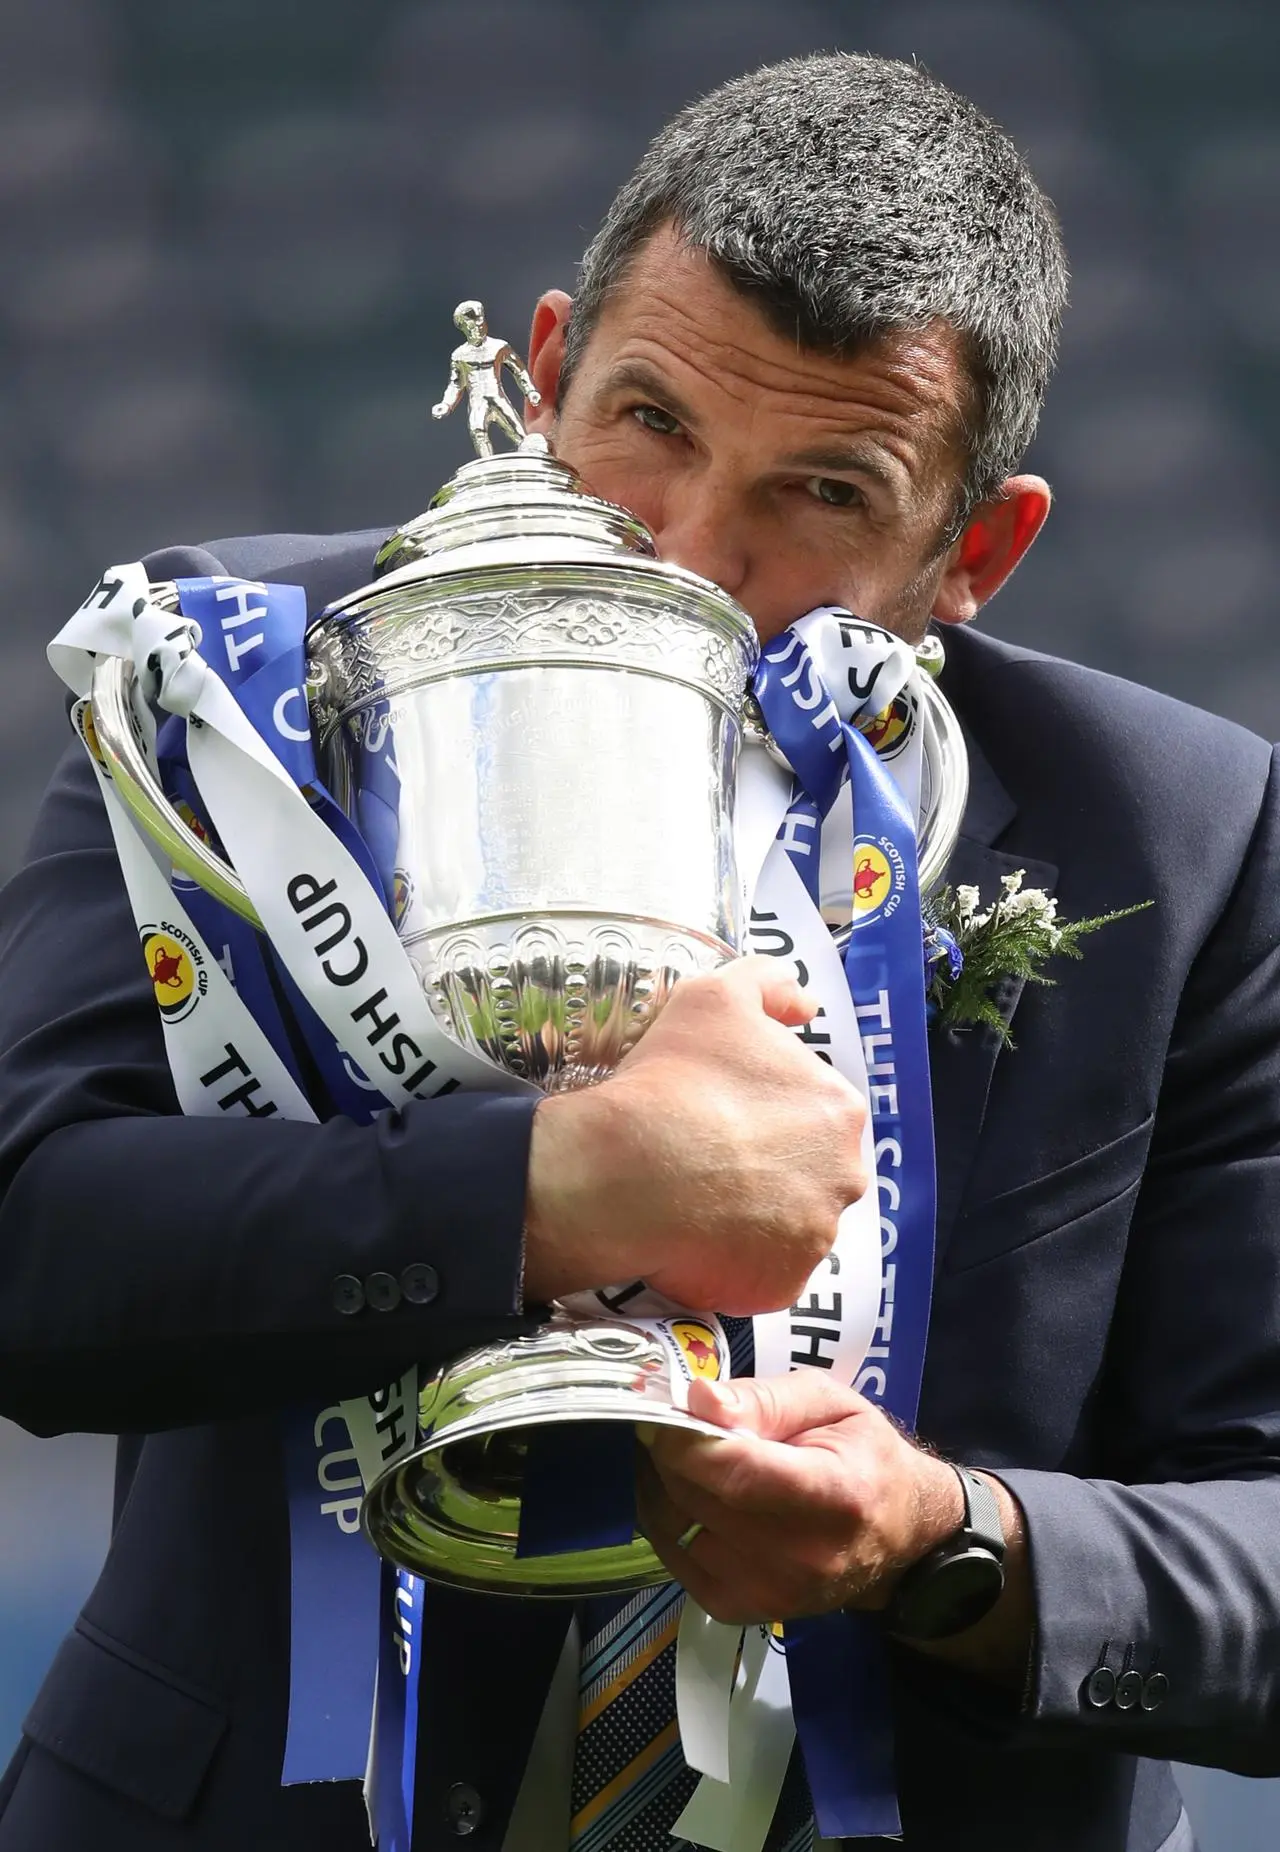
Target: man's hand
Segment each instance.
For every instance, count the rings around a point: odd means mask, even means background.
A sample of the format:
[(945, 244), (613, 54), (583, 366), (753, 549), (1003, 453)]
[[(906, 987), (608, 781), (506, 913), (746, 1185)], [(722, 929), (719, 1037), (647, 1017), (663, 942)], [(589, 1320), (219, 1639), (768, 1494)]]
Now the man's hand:
[[(640, 1462), (638, 1511), (642, 1527), (665, 1565), (714, 1618), (743, 1624), (818, 1614), (845, 1607), (879, 1609), (886, 1605), (898, 1573), (958, 1528), (965, 1507), (957, 1476), (945, 1462), (919, 1449), (871, 1402), (817, 1369), (803, 1368), (781, 1377), (716, 1384), (698, 1381), (690, 1386), (689, 1412), (734, 1430), (721, 1439), (664, 1428), (652, 1430), (647, 1455)], [(678, 1541), (693, 1522), (703, 1527), (686, 1549)]]
[[(690, 1387), (689, 1412), (732, 1430), (723, 1440), (660, 1427), (649, 1432), (639, 1471), (637, 1506), (641, 1525), (667, 1569), (714, 1619), (749, 1624), (820, 1614), (841, 1608), (883, 1609), (901, 1572), (952, 1534), (964, 1519), (964, 1500), (956, 1473), (945, 1462), (921, 1450), (869, 1401), (815, 1369), (799, 1369), (784, 1377), (742, 1380), (726, 1386), (697, 1380)], [(1031, 1607), (1020, 1510), (1000, 1481), (988, 1480), (1000, 1503), (1007, 1547), (1005, 1593), (991, 1614), (965, 1633), (923, 1650), (1015, 1686), (1023, 1679), (1030, 1638)], [(679, 1542), (693, 1524), (702, 1526), (683, 1548)]]
[(639, 1278), (683, 1305), (746, 1315), (790, 1306), (834, 1241), (838, 1216), (866, 1187), (859, 1147), (865, 1108), (857, 1091), (788, 1031), (811, 1019), (815, 1008), (785, 964), (753, 956), (680, 982), (655, 1023), (610, 1079), (593, 1089), (544, 1099), (534, 1116), (528, 1177), (525, 1294), (535, 1301)]

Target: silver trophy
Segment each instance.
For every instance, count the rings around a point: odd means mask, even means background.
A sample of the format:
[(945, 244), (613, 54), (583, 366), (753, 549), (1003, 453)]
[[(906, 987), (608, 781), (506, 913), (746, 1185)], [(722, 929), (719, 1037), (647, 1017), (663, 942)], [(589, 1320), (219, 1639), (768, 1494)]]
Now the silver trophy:
[[(628, 512), (593, 497), (539, 436), (527, 436), (499, 381), (505, 365), (528, 391), (528, 374), (507, 345), (488, 336), (482, 304), (464, 302), (455, 317), (468, 339), (456, 352), (440, 417), (465, 397), (477, 456), (380, 549), (373, 582), (332, 605), (308, 630), (308, 692), (318, 768), (331, 793), (358, 824), (370, 803), (394, 802), (396, 925), (434, 1013), (456, 1040), (549, 1092), (587, 1086), (609, 1075), (648, 1027), (679, 978), (740, 954), (744, 931), (732, 836), (736, 767), (744, 732), (771, 746), (748, 690), (758, 651), (751, 619), (716, 585), (657, 558), (649, 532)], [(632, 1322), (601, 1307), (596, 1318), (556, 1307), (535, 1334), (473, 1350), (428, 1380), (420, 1393), (420, 1442), (369, 1489), (363, 1523), (377, 1550), (408, 1570), (452, 1585), (518, 1594), (576, 1595), (641, 1588), (667, 1576), (645, 1539), (553, 1557), (516, 1554), (527, 1431), (545, 1423), (585, 1420), (701, 1427), (672, 1392), (680, 1351), (697, 1359), (717, 1335), (697, 1312)], [(92, 686), (93, 727), (121, 796), (179, 869), (257, 926), (261, 924), (235, 872), (168, 804), (139, 741), (128, 665), (104, 660)], [(968, 777), (958, 724), (930, 675), (921, 678), (930, 729), (921, 854), (922, 892), (941, 878), (962, 813)], [(515, 451), (493, 455), (487, 431), (495, 423), (518, 441)], [(398, 773), (393, 789), (380, 779), (390, 744)], [(177, 609), (173, 586), (153, 586), (152, 597)], [(921, 659), (938, 667), (936, 644)]]

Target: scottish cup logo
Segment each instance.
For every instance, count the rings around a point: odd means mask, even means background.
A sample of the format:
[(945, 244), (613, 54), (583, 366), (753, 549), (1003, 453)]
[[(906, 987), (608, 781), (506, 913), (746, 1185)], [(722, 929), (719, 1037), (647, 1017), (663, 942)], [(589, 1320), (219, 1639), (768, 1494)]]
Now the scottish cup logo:
[(853, 723), (867, 739), (882, 760), (888, 762), (898, 757), (910, 742), (919, 709), (919, 697), (908, 684), (885, 709), (873, 716), (856, 716)]
[(687, 1383), (697, 1379), (716, 1381), (725, 1373), (725, 1360), (720, 1339), (710, 1325), (697, 1318), (687, 1317), (676, 1319), (660, 1319), (655, 1323), (680, 1374)]
[(906, 885), (906, 873), (902, 855), (890, 837), (855, 836), (853, 848), (853, 909), (852, 926), (856, 930), (880, 918), (890, 918), (896, 909)]
[(173, 808), (189, 832), (207, 846), (211, 845), (211, 833), (203, 820), (189, 803), (179, 799), (174, 801)]
[(715, 1334), (707, 1325), (695, 1320), (677, 1320), (672, 1323), (671, 1330), (680, 1348), (691, 1376), (716, 1381), (721, 1376), (721, 1358)]
[(415, 885), (412, 877), (407, 870), (397, 867), (393, 875), (393, 918), (397, 928), (402, 925), (412, 904), (415, 891)]
[(156, 927), (144, 927), (140, 933), (144, 957), (162, 1019), (169, 1024), (181, 1022), (190, 1015), (208, 989), (208, 977), (203, 958), (194, 942), (184, 933), (166, 923)]

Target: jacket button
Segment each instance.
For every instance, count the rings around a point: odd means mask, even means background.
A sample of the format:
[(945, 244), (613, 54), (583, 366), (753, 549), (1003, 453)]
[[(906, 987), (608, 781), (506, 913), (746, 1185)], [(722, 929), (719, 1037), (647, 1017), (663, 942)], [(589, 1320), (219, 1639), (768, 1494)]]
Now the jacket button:
[(466, 1836), (473, 1832), (480, 1823), (484, 1810), (482, 1801), (474, 1787), (466, 1783), (455, 1783), (449, 1788), (446, 1800), (446, 1813), (452, 1831), (459, 1836)]
[(368, 1305), (379, 1312), (393, 1311), (401, 1302), (401, 1288), (395, 1277), (388, 1272), (378, 1271), (370, 1274), (364, 1284), (364, 1296)]
[(1122, 1673), (1116, 1682), (1115, 1706), (1122, 1711), (1129, 1711), (1136, 1707), (1142, 1698), (1145, 1680), (1136, 1670), (1130, 1669)]
[(1116, 1689), (1116, 1674), (1108, 1667), (1102, 1664), (1094, 1670), (1086, 1681), (1084, 1692), (1085, 1701), (1093, 1708), (1104, 1709), (1114, 1701)]
[(404, 1297), (409, 1303), (420, 1305), (432, 1302), (439, 1294), (439, 1279), (435, 1268), (425, 1263), (417, 1263), (404, 1268), (400, 1278), (400, 1284)]
[(1163, 1701), (1168, 1692), (1169, 1681), (1165, 1674), (1157, 1671), (1148, 1675), (1144, 1683), (1140, 1701), (1142, 1710), (1146, 1712), (1155, 1711)]
[(335, 1277), (331, 1284), (331, 1300), (334, 1307), (339, 1313), (350, 1316), (359, 1313), (365, 1306), (365, 1292), (362, 1283), (355, 1275), (342, 1274)]

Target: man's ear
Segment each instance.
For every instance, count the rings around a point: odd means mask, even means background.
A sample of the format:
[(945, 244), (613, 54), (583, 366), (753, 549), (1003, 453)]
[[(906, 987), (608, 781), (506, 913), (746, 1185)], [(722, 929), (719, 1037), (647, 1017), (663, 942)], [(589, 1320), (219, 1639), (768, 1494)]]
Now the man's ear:
[(1040, 477), (1028, 474), (1012, 477), (1004, 483), (998, 495), (979, 505), (949, 552), (931, 614), (936, 621), (959, 624), (972, 618), (1005, 582), (1031, 546), (1048, 516), (1052, 497), (1048, 484)]
[(528, 369), (541, 396), (541, 402), (537, 408), (527, 407), (524, 421), (527, 431), (545, 434), (553, 427), (556, 415), (560, 373), (563, 360), (566, 330), (572, 305), (571, 299), (563, 290), (549, 290), (539, 298), (533, 315), (528, 350)]

